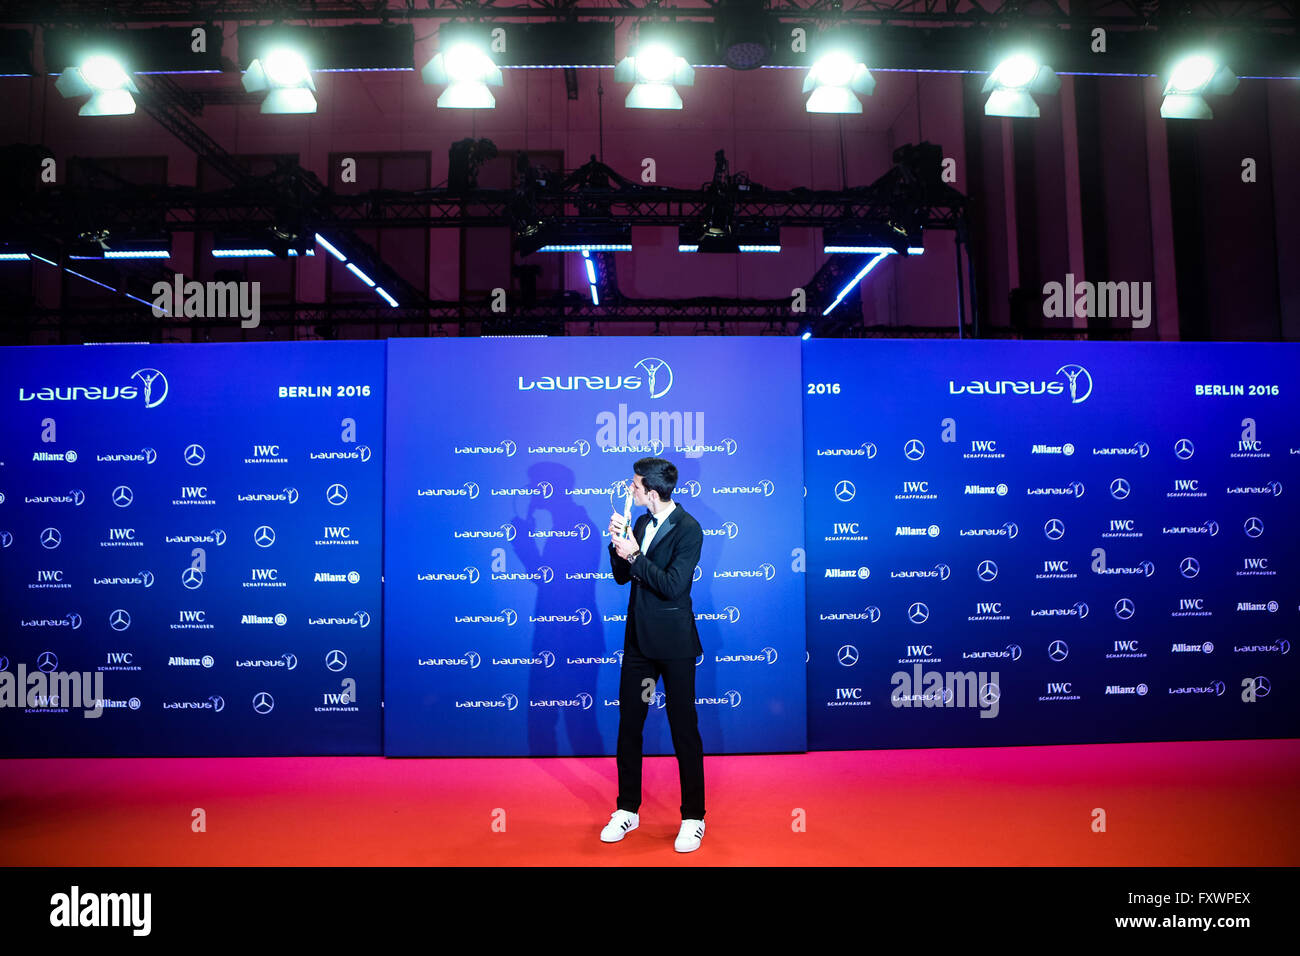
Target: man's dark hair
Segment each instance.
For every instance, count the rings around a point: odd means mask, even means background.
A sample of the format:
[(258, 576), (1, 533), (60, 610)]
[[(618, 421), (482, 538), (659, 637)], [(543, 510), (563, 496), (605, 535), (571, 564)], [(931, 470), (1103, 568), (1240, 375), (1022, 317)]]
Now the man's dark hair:
[(643, 478), (643, 484), (647, 491), (655, 491), (661, 500), (669, 501), (678, 479), (678, 469), (670, 461), (660, 458), (648, 457), (638, 460), (634, 465), (634, 473)]

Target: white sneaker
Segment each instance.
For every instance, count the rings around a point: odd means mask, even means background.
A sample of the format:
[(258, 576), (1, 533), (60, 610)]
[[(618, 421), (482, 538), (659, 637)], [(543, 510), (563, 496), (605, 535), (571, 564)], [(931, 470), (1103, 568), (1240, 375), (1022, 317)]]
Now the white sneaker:
[(610, 843), (622, 840), (626, 834), (639, 826), (639, 815), (621, 809), (615, 811), (611, 816), (611, 820), (601, 831), (600, 839), (604, 842)]
[(674, 845), (677, 852), (690, 852), (699, 849), (706, 825), (703, 820), (684, 819)]

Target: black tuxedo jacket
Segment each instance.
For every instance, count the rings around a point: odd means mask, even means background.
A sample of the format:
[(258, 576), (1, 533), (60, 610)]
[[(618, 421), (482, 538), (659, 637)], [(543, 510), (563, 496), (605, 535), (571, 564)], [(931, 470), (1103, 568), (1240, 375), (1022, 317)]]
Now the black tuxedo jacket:
[[(657, 659), (675, 659), (699, 656), (702, 652), (690, 593), (702, 546), (702, 531), (698, 521), (678, 503), (656, 531), (648, 552), (644, 551), (631, 563), (619, 557), (611, 542), (609, 549), (614, 579), (619, 585), (631, 582), (625, 635), (634, 636), (643, 656)], [(633, 536), (640, 544), (650, 521), (649, 513), (643, 513), (634, 523)]]

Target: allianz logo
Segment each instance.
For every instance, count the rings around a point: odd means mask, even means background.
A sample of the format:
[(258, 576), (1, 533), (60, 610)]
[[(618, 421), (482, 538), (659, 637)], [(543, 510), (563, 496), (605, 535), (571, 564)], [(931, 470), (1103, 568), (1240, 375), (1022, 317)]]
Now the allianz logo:
[(507, 439), (493, 445), (470, 445), (456, 446), (452, 449), (454, 454), (473, 455), (503, 455), (508, 458), (515, 456), (518, 447), (514, 441)]
[(244, 625), (269, 625), (284, 626), (287, 622), (287, 615), (281, 612), (273, 615), (243, 614), (240, 619), (240, 623)]
[(715, 655), (715, 662), (724, 663), (734, 662), (739, 663), (757, 663), (774, 664), (778, 659), (779, 655), (776, 649), (766, 645), (759, 653), (751, 654), (739, 654)]
[(984, 485), (968, 484), (964, 486), (964, 494), (969, 495), (991, 495), (1004, 496), (1008, 494), (1009, 488), (1007, 484), (1003, 483), (999, 483), (995, 485)]
[(480, 573), (477, 567), (467, 566), (458, 572), (426, 572), (417, 574), (417, 581), (464, 581), (470, 583), (477, 583), (480, 577)]
[(895, 535), (896, 536), (938, 537), (941, 530), (939, 525), (932, 524), (924, 527), (902, 526), (896, 526)]
[(480, 655), (477, 651), (468, 651), (458, 658), (422, 658), (417, 660), (417, 666), (464, 666), (470, 669), (477, 669), (483, 661)]

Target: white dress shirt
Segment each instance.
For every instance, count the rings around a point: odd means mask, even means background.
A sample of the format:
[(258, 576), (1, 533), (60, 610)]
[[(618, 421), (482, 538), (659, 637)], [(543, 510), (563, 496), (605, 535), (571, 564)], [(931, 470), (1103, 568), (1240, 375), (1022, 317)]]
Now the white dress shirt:
[(657, 531), (662, 528), (666, 519), (675, 508), (675, 501), (668, 501), (660, 510), (658, 514), (651, 516), (658, 519), (658, 524), (647, 523), (640, 547), (642, 553), (647, 551)]

